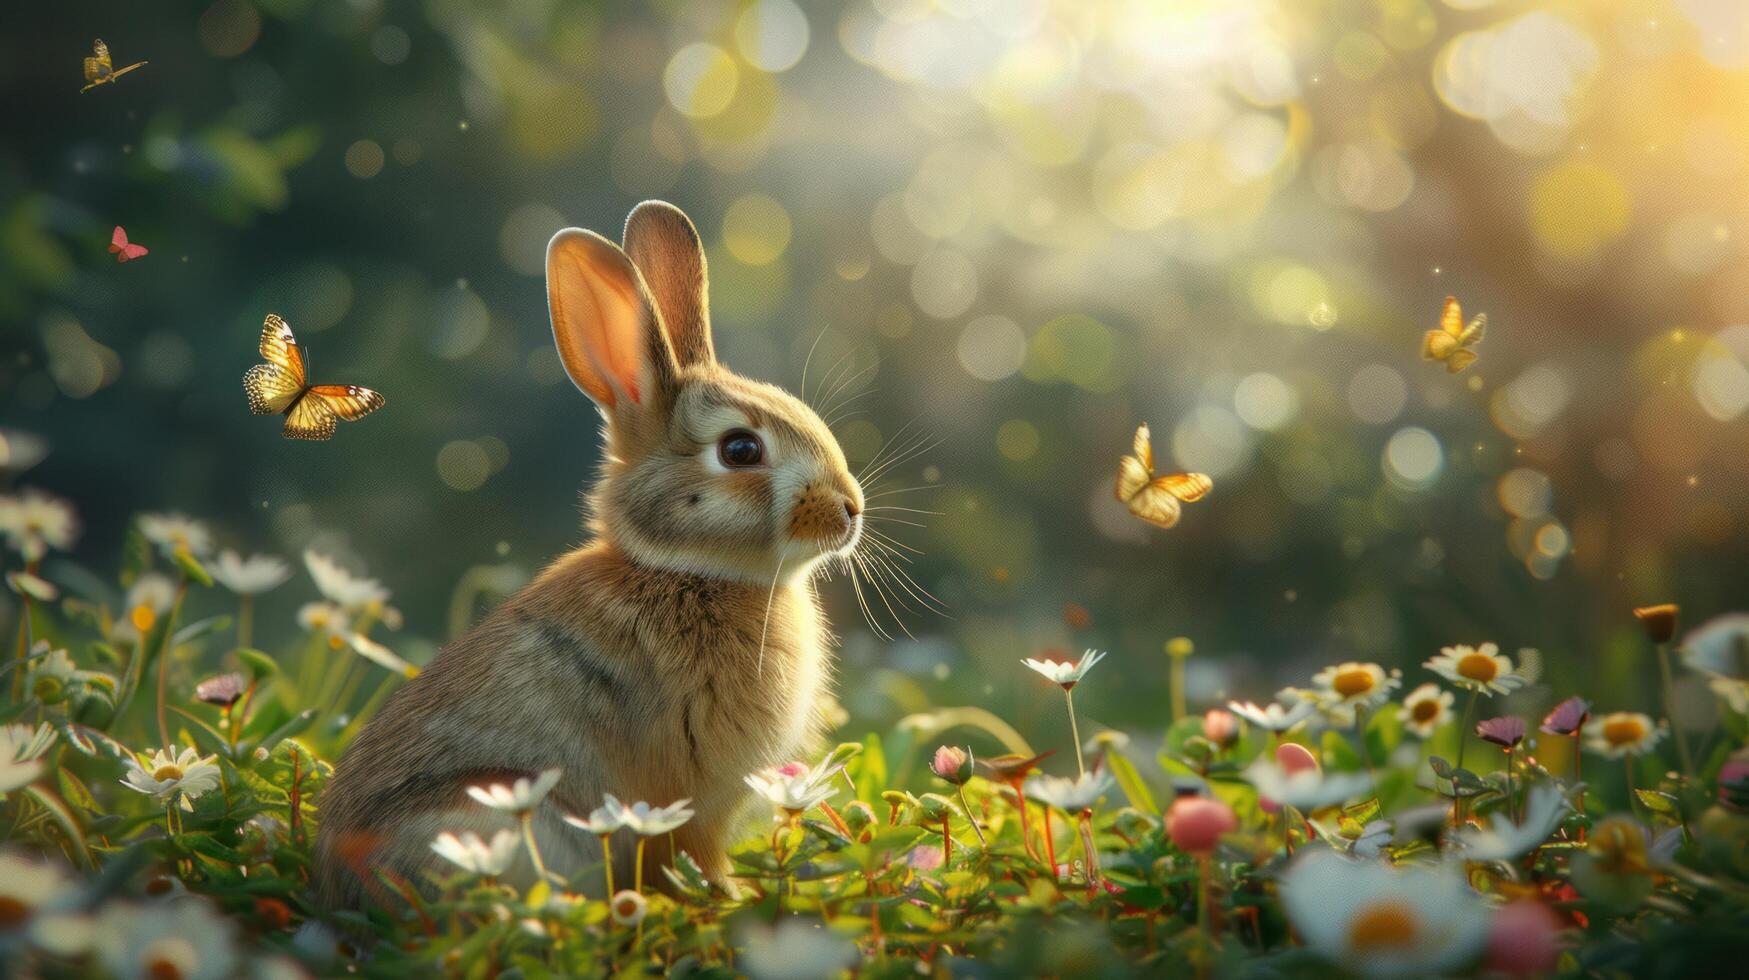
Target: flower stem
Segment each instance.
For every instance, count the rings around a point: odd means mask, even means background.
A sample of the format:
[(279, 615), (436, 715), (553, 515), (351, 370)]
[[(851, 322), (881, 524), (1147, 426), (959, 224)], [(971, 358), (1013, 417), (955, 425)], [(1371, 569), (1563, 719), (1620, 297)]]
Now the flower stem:
[(174, 600), (158, 651), (158, 672), (156, 698), (156, 718), (161, 745), (170, 745), (170, 739), (166, 711), (168, 664), (173, 648), (173, 634), (188, 587), (187, 573), (180, 573)]
[(1185, 671), (1184, 662), (1186, 658), (1182, 656), (1170, 656), (1170, 690), (1172, 717), (1174, 722), (1180, 721), (1186, 715), (1185, 681)]
[(1080, 777), (1085, 778), (1085, 769), (1082, 752), (1081, 741), (1078, 734), (1078, 727), (1074, 708), (1071, 688), (1065, 687), (1064, 691), (1066, 700), (1078, 767), (1078, 773)]
[[(1572, 737), (1573, 767), (1573, 781), (1577, 790), (1577, 810), (1582, 817), (1585, 813), (1585, 790), (1580, 784), (1582, 747), (1581, 740), (1583, 721), (1575, 729)], [(1586, 829), (1583, 822), (1579, 825), (1578, 839), (1581, 844), (1585, 842)]]
[(1630, 753), (1623, 756), (1628, 808), (1631, 814), (1638, 816), (1637, 797), (1634, 784), (1634, 756)]
[(1094, 839), (1092, 824), (1092, 810), (1089, 806), (1081, 811), (1079, 822), (1081, 840), (1086, 861), (1089, 893), (1093, 892), (1099, 885), (1101, 876)]
[(548, 873), (541, 856), (534, 831), (532, 811), (525, 811), (520, 816), (522, 832), (538, 877), (543, 881), (548, 878)]
[(1366, 736), (1366, 705), (1357, 702), (1355, 706), (1356, 730), (1356, 748), (1362, 759), (1369, 777), (1375, 776)]
[(1036, 859), (1036, 853), (1033, 848), (1030, 833), (1029, 817), (1027, 803), (1017, 782), (1010, 787), (1015, 797), (1015, 801), (1019, 811), (1023, 844), (1025, 850), (1028, 856)]
[(952, 848), (952, 839), (951, 835), (950, 818), (944, 815), (942, 819), (943, 853), (943, 870), (951, 870)]
[(14, 676), (12, 680), (12, 699), (15, 703), (22, 700), (25, 680), (24, 665), (28, 657), (32, 643), (32, 627), (31, 618), (32, 612), (31, 595), (21, 592), (21, 615)]
[(1661, 673), (1665, 714), (1678, 750), (1684, 776), (1693, 776), (1693, 765), (1690, 750), (1683, 732), (1677, 722), (1673, 680), (1670, 662), (1671, 653), (1668, 643), (1660, 643), (1656, 651)]
[(600, 838), (604, 857), (604, 867), (606, 878), (607, 895), (610, 900), (615, 893), (613, 879), (613, 862), (610, 845), (611, 834), (600, 834)]
[(1051, 819), (1051, 806), (1047, 804), (1043, 807), (1044, 817), (1043, 827), (1050, 874), (1054, 882), (1058, 880), (1057, 863), (1054, 847), (1054, 837)]
[(1513, 766), (1513, 750), (1510, 746), (1505, 749), (1506, 759), (1505, 771), (1506, 781), (1506, 792), (1505, 807), (1509, 818), (1516, 820), (1514, 813)]
[(968, 820), (978, 837), (981, 847), (987, 848), (987, 841), (966, 799), (963, 784), (957, 787), (960, 802)]
[(1204, 947), (1204, 955), (1198, 957), (1198, 975), (1206, 974), (1206, 959), (1207, 951), (1212, 949), (1214, 943), (1210, 923), (1210, 879), (1211, 875), (1210, 858), (1206, 853), (1197, 856), (1198, 866), (1197, 921), (1198, 932)]
[(640, 834), (637, 845), (634, 869), (634, 890), (641, 895), (643, 858), (646, 839)]
[(243, 594), (238, 597), (237, 646), (246, 648), (251, 646), (253, 627), (253, 596), (249, 594)]
[[(1470, 728), (1470, 724), (1480, 692), (1472, 687), (1459, 728), (1459, 743), (1456, 763), (1453, 769), (1462, 769)], [(1454, 799), (1453, 810), (1453, 818), (1454, 826), (1463, 824), (1465, 818), (1466, 802), (1464, 797), (1459, 796)], [(1455, 795), (1456, 785), (1454, 780), (1453, 790)]]

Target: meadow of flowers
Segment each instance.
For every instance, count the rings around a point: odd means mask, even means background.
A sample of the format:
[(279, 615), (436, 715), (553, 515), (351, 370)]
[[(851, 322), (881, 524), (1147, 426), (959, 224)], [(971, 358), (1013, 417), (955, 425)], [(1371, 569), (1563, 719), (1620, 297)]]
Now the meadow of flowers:
[[(1633, 610), (1664, 679), (1697, 673), (1719, 700), (1719, 723), (1709, 732), (1570, 695), (1537, 718), (1500, 713), (1493, 704), (1539, 679), (1541, 655), (1485, 642), (1447, 646), (1406, 671), (1360, 662), (1335, 663), (1268, 702), (1186, 706), (1180, 685), (1152, 731), (1080, 736), (1074, 690), (1086, 675), (1153, 653), (1089, 651), (1078, 660), (1014, 658), (1061, 692), (1077, 744), (1040, 746), (983, 708), (935, 709), (745, 782), (758, 805), (727, 881), (710, 881), (686, 858), (601, 888), (598, 868), (571, 882), (549, 874), (525, 890), (498, 880), (533, 834), (440, 835), (431, 844), (454, 871), (442, 882), (375, 881), (383, 908), (321, 916), (306, 900), (311, 847), (333, 761), (381, 699), (416, 668), (392, 652), (400, 622), (387, 587), (311, 550), (297, 561), (224, 549), (205, 523), (175, 514), (141, 514), (132, 524), (117, 584), (44, 574), (44, 556), (76, 547), (80, 522), (71, 503), (30, 488), (0, 499), (16, 647), (0, 672), (9, 693), (0, 728), (0, 952), (12, 972), (182, 978), (336, 973), (579, 976), (650, 972), (767, 977), (1032, 974), (1684, 975), (1731, 966), (1749, 929), (1749, 615), (1726, 615), (1685, 631), (1675, 604)], [(664, 836), (692, 817), (686, 801), (619, 801), (569, 818), (579, 834)], [(267, 651), (251, 647), (255, 597), (281, 587), (318, 595), (297, 613), (302, 649)], [(557, 771), (469, 790), (479, 805), (527, 816), (557, 782)], [(1178, 677), (1195, 646), (1181, 637), (1164, 644)]]

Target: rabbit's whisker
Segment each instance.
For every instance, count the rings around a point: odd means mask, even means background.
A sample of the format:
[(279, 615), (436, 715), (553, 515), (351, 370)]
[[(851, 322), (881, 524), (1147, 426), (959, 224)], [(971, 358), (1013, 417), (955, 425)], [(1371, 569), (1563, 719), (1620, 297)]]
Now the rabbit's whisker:
[(924, 528), (926, 525), (919, 522), (907, 520), (887, 515), (871, 515), (864, 513), (865, 520), (893, 524), (898, 524), (913, 527)]
[(877, 553), (869, 556), (876, 560), (876, 564), (882, 566), (893, 582), (913, 597), (925, 610), (947, 618), (951, 618), (944, 603), (920, 584), (903, 568), (893, 563), (890, 559)]
[(827, 328), (823, 327), (817, 334), (811, 345), (804, 361), (804, 366), (798, 390), (803, 401), (806, 402), (807, 380), (809, 368), (813, 357), (821, 341), (827, 332)]
[(890, 641), (892, 638), (875, 619), (863, 593), (861, 582), (857, 572), (857, 564), (847, 562), (846, 569), (849, 575), (857, 602), (870, 628), (881, 639)]
[(870, 507), (865, 507), (864, 514), (873, 511), (898, 511), (931, 516), (944, 516), (943, 512), (939, 512), (916, 508), (893, 505), (881, 505)]
[(838, 413), (860, 399), (878, 393), (879, 388), (867, 388), (844, 399), (828, 413), (823, 420), (829, 429), (833, 426), (857, 413), (853, 412), (842, 414)]
[(926, 484), (907, 487), (888, 489), (872, 493), (865, 493), (864, 497), (866, 501), (903, 493), (915, 492), (921, 490), (940, 490), (940, 486), (936, 484)]
[(915, 639), (889, 600), (887, 589), (882, 584), (880, 578), (867, 561), (867, 555), (857, 554), (857, 559), (868, 578), (869, 582), (899, 629), (910, 639)]
[(894, 468), (938, 447), (944, 441), (939, 438), (924, 434), (922, 438), (906, 449), (897, 453), (890, 459), (884, 462), (869, 475), (870, 481), (878, 478), (882, 473), (887, 472)]
[(780, 554), (769, 590), (763, 618), (757, 660), (756, 676), (762, 678), (763, 657), (769, 628), (770, 617), (776, 593), (776, 588), (784, 563), (784, 558)]
[(804, 388), (803, 399), (818, 412), (819, 408), (818, 403), (820, 394), (837, 374), (839, 370), (854, 354), (854, 349), (843, 354), (826, 373), (817, 384), (814, 395), (811, 399), (807, 397)]
[(923, 552), (873, 528), (865, 528), (872, 545), (891, 552), (908, 562), (910, 558), (900, 553), (895, 549), (901, 549), (915, 555), (922, 556)]
[(863, 475), (879, 464), (884, 457), (898, 445), (901, 439), (913, 424), (917, 422), (920, 416), (914, 416), (903, 425), (884, 441), (875, 454), (865, 462), (857, 474), (858, 482), (874, 482), (871, 476), (867, 481), (863, 481)]
[(824, 406), (821, 410), (823, 414), (829, 414), (841, 407), (843, 403), (835, 401), (841, 395), (853, 390), (853, 386), (861, 382), (865, 375), (872, 377), (871, 373), (878, 368), (878, 360), (864, 368), (847, 376), (835, 385), (833, 389), (823, 399)]

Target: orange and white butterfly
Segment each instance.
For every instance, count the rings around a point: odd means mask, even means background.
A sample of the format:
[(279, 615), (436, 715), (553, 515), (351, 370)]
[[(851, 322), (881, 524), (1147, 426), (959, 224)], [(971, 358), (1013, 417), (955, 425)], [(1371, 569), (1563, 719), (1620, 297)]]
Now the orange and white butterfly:
[(114, 229), (108, 251), (116, 255), (118, 263), (123, 263), (144, 256), (148, 253), (148, 249), (141, 245), (131, 243), (123, 227), (118, 225)]
[(307, 383), (305, 357), (288, 324), (276, 314), (268, 314), (265, 320), (259, 344), (260, 355), (268, 362), (253, 367), (245, 374), (244, 385), (251, 413), (262, 415), (285, 414), (283, 433), (287, 438), (307, 440), (326, 440), (334, 434), (338, 420), (355, 421), (382, 407), (385, 399), (376, 391), (352, 385), (312, 385)]
[(1149, 426), (1142, 424), (1137, 429), (1134, 439), (1134, 455), (1121, 456), (1116, 484), (1116, 497), (1137, 517), (1162, 528), (1172, 528), (1181, 516), (1180, 502), (1195, 502), (1212, 490), (1213, 480), (1204, 474), (1181, 472), (1155, 477)]
[(83, 73), (87, 83), (80, 91), (81, 94), (100, 85), (114, 83), (119, 77), (147, 65), (144, 61), (119, 69), (114, 68), (109, 50), (102, 38), (93, 41), (93, 55), (83, 58)]
[(1478, 356), (1471, 348), (1483, 339), (1488, 317), (1483, 312), (1465, 324), (1460, 304), (1454, 296), (1448, 296), (1445, 301), (1439, 329), (1427, 331), (1424, 337), (1423, 359), (1443, 361), (1449, 374), (1460, 372), (1476, 360)]

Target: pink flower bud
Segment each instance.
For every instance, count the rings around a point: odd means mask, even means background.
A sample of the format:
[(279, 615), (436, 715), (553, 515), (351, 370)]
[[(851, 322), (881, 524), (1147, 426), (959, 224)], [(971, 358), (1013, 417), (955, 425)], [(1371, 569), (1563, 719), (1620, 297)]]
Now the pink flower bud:
[(1285, 742), (1278, 746), (1275, 753), (1277, 763), (1288, 775), (1304, 771), (1315, 771), (1321, 768), (1316, 756), (1304, 746), (1297, 743)]
[(1237, 828), (1238, 822), (1233, 810), (1223, 802), (1205, 797), (1183, 797), (1174, 802), (1166, 814), (1166, 827), (1168, 835), (1174, 844), (1187, 853), (1202, 856), (1212, 853), (1221, 836)]
[(1512, 975), (1545, 975), (1553, 972), (1561, 951), (1558, 935), (1562, 927), (1561, 919), (1543, 903), (1532, 900), (1511, 902), (1498, 908), (1493, 914), (1487, 950), (1487, 966), (1493, 970)]
[(1203, 720), (1203, 736), (1211, 743), (1224, 748), (1233, 744), (1238, 738), (1238, 720), (1232, 713), (1221, 709), (1212, 709), (1205, 713)]
[(931, 762), (931, 770), (936, 776), (956, 786), (964, 784), (972, 775), (972, 763), (970, 755), (963, 749), (953, 746), (941, 745), (935, 752)]

